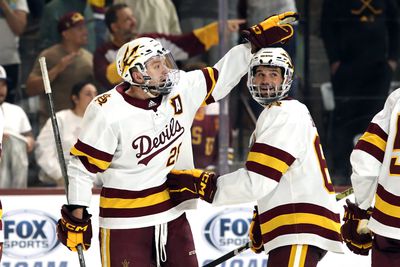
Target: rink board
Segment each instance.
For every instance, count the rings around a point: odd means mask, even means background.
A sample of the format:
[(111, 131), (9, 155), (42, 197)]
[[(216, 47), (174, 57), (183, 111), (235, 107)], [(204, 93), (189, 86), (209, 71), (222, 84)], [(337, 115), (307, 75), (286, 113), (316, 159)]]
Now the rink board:
[[(0, 190), (0, 194), (3, 205), (3, 227), (5, 238), (3, 258), (0, 267), (74, 267), (79, 266), (77, 254), (70, 251), (59, 243), (56, 237), (55, 226), (60, 214), (60, 208), (66, 201), (63, 190)], [(197, 211), (187, 212), (196, 244), (196, 250), (200, 266), (240, 246), (248, 241), (247, 232), (251, 218), (253, 205), (249, 204), (219, 208), (212, 208), (209, 204), (201, 202)], [(92, 247), (84, 253), (87, 267), (101, 266), (100, 261), (98, 235), (98, 212), (99, 194), (93, 194), (90, 210), (92, 214), (93, 231)], [(318, 266), (322, 267), (370, 266), (370, 257), (356, 256), (345, 248), (345, 254), (328, 253)], [(266, 267), (267, 255), (256, 255), (249, 250), (220, 265), (224, 267)], [(343, 199), (340, 204), (344, 203)]]

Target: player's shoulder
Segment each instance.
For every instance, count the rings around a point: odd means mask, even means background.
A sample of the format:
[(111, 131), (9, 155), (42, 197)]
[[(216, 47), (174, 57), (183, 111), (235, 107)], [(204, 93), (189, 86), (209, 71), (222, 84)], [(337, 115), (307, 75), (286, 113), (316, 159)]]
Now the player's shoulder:
[(96, 107), (96, 109), (103, 110), (106, 112), (109, 112), (115, 109), (120, 105), (121, 101), (122, 98), (120, 94), (116, 89), (117, 88), (114, 88), (101, 94), (97, 96), (92, 100), (91, 105)]
[(309, 120), (309, 111), (307, 107), (302, 103), (297, 100), (290, 98), (286, 98), (283, 100), (272, 103), (266, 107), (261, 114), (259, 118), (264, 121), (270, 121), (267, 123), (275, 123), (273, 124), (279, 123), (283, 124), (292, 123), (300, 123), (304, 119)]

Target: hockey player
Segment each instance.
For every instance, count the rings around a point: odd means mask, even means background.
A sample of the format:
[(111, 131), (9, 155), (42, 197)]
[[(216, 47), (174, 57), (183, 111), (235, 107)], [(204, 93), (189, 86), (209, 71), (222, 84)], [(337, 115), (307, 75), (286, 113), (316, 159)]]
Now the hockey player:
[(286, 51), (281, 48), (265, 48), (256, 53), (252, 59), (248, 71), (248, 88), (253, 98), (264, 107), (251, 138), (251, 146), (245, 167), (231, 173), (220, 176), (199, 170), (173, 170), (168, 176), (167, 182), (170, 189), (171, 198), (178, 203), (184, 200), (199, 197), (215, 205), (223, 205), (257, 201), (259, 216), (255, 210), (251, 226), (250, 235), (253, 250), (258, 253), (264, 250), (269, 255), (268, 267), (293, 266), (315, 266), (328, 251), (342, 253), (342, 246), (340, 232), (340, 219), (333, 188), (316, 128), (306, 106), (295, 100), (287, 97), (293, 78), (294, 69), (290, 58)]
[(119, 74), (125, 81), (106, 93), (99, 96), (90, 103), (83, 118), (81, 133), (77, 142), (71, 150), (72, 157), (68, 167), (69, 183), (69, 205), (64, 205), (57, 229), (59, 240), (73, 251), (79, 243), (85, 249), (89, 249), (92, 232), (89, 213), (86, 209), (90, 203), (92, 183), (95, 175), (102, 180), (103, 184), (100, 200), (100, 245), (102, 266), (154, 266), (198, 266), (192, 234), (184, 212), (186, 208), (194, 208), (196, 201), (190, 200), (176, 205), (171, 201), (165, 178), (172, 168), (193, 168), (191, 149), (190, 127), (196, 112), (201, 105), (211, 103), (224, 97), (246, 72), (252, 56), (251, 49), (255, 50), (291, 38), (294, 29), (286, 22), (296, 20), (297, 16), (294, 12), (287, 12), (267, 19), (243, 32), (251, 44), (235, 45), (215, 66), (190, 72), (179, 71), (170, 55), (157, 40), (145, 37), (136, 39), (123, 45), (118, 51), (116, 63)]
[[(355, 198), (355, 204), (348, 201), (345, 207), (344, 223), (341, 229), (343, 238), (348, 248), (356, 254), (367, 255), (372, 247), (371, 260), (373, 267), (384, 266), (400, 266), (400, 187), (398, 181), (400, 173), (399, 161), (400, 137), (399, 129), (400, 115), (400, 88), (389, 95), (382, 111), (376, 114), (370, 123), (365, 133), (361, 136), (352, 153), (350, 159), (353, 171), (351, 177)], [(375, 197), (374, 209), (370, 208)]]

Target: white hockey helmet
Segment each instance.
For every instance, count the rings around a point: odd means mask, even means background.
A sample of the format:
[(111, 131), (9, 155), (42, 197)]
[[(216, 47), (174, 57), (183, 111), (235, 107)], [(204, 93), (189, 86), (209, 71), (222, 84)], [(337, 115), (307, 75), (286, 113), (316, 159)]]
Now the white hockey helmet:
[[(278, 47), (276, 48), (264, 48), (258, 51), (253, 57), (250, 63), (248, 74), (247, 86), (252, 96), (259, 104), (264, 106), (268, 104), (279, 100), (287, 96), (289, 92), (293, 80), (294, 68), (290, 57), (284, 49)], [(263, 66), (280, 67), (282, 71), (283, 80), (281, 85), (268, 88), (267, 93), (261, 87), (259, 84), (254, 84), (254, 80), (256, 72), (257, 67), (261, 65)]]
[[(127, 82), (140, 87), (152, 96), (156, 96), (160, 94), (164, 95), (170, 93), (174, 85), (178, 83), (179, 79), (179, 71), (173, 58), (171, 53), (163, 48), (160, 42), (152, 38), (145, 37), (141, 37), (124, 44), (118, 51), (116, 58), (116, 63), (118, 74)], [(148, 64), (155, 60), (159, 60), (168, 72), (161, 80), (155, 80), (148, 74)], [(143, 84), (139, 84), (134, 81), (131, 74), (131, 70), (133, 67), (143, 75), (145, 81)]]

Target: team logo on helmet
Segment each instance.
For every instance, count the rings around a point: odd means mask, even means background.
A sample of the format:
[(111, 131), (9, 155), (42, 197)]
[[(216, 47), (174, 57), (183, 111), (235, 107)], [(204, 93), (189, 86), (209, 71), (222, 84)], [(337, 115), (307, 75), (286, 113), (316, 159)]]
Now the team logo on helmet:
[(135, 60), (135, 59), (139, 57), (139, 55), (137, 55), (137, 50), (138, 52), (139, 45), (136, 46), (132, 48), (131, 50), (129, 46), (128, 46), (124, 54), (123, 58), (120, 62), (120, 68), (122, 71), (122, 75), (125, 75), (128, 70), (130, 69), (131, 65)]

